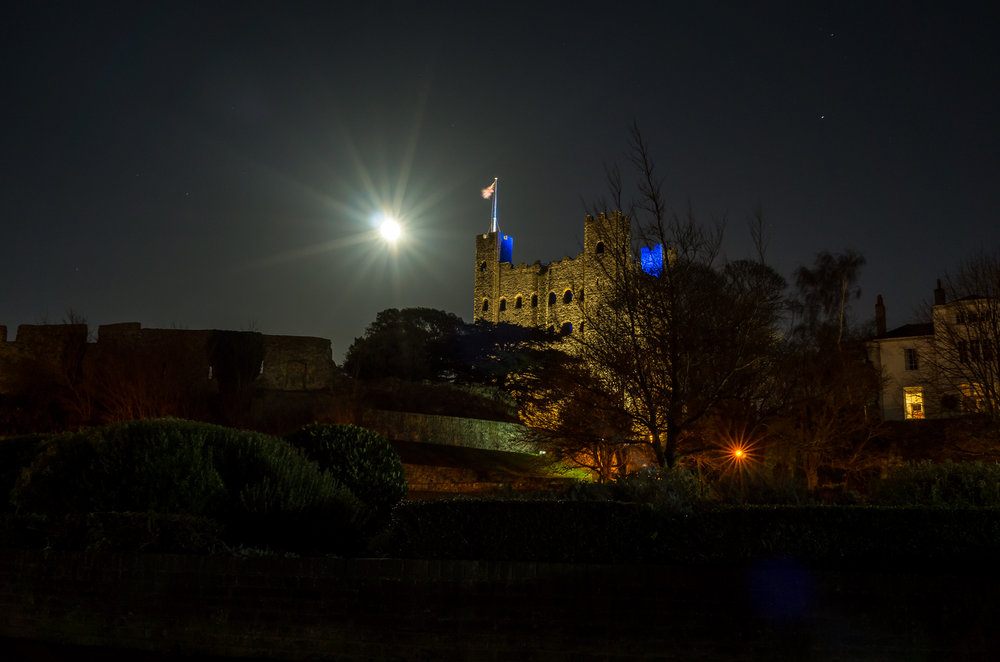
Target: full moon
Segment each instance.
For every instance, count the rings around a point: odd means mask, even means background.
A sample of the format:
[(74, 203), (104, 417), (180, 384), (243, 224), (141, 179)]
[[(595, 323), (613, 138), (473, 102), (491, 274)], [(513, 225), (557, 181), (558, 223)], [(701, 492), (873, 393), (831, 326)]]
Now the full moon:
[(401, 236), (401, 227), (396, 221), (387, 218), (380, 224), (379, 231), (382, 237), (388, 242), (393, 243)]

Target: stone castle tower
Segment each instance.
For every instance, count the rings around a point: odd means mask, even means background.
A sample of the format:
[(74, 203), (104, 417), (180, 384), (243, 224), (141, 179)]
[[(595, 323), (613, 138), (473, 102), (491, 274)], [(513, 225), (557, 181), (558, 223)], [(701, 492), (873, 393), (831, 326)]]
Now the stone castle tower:
[(547, 328), (568, 333), (582, 332), (588, 303), (592, 305), (600, 299), (602, 287), (620, 266), (628, 263), (631, 247), (630, 220), (619, 212), (585, 217), (584, 250), (579, 255), (544, 264), (537, 262), (531, 265), (513, 263), (513, 237), (495, 231), (476, 236), (474, 291), (474, 321), (503, 322), (529, 327)]

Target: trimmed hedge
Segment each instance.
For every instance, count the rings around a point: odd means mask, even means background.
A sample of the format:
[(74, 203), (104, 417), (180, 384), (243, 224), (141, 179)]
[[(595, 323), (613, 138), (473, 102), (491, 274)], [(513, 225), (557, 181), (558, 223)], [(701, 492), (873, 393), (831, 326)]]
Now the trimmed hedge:
[(87, 551), (204, 554), (216, 552), (225, 547), (221, 537), (221, 525), (215, 520), (202, 517), (147, 512), (143, 513), (103, 513), (71, 514), (60, 517), (26, 516), (6, 516), (0, 519), (0, 537), (3, 547), (33, 549), (43, 548), (60, 551)]
[(653, 531), (653, 509), (647, 505), (602, 501), (511, 500), (489, 499), (477, 500), (454, 499), (404, 503), (394, 509), (389, 533), (381, 543), (381, 552), (390, 556), (425, 558), (609, 563), (632, 561), (645, 555)]
[(403, 504), (395, 509), (390, 529), (381, 546), (384, 554), (411, 558), (475, 559), (516, 561), (735, 565), (785, 557), (820, 568), (893, 571), (902, 568), (941, 573), (993, 567), (1000, 550), (1000, 509), (969, 509), (881, 508), (851, 506), (765, 507), (718, 507), (685, 514), (660, 512), (644, 504), (610, 502), (452, 500)]
[(886, 477), (876, 483), (869, 502), (873, 504), (895, 506), (919, 506), (957, 508), (1000, 507), (1000, 464), (993, 463), (967, 462), (958, 463), (948, 460), (942, 463), (926, 461), (910, 463), (891, 469)]

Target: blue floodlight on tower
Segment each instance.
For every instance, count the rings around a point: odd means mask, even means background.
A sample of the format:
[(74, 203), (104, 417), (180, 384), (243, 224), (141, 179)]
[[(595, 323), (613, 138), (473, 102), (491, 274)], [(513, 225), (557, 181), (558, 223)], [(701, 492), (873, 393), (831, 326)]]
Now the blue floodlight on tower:
[(505, 234), (501, 234), (499, 240), (499, 262), (513, 262), (513, 237), (509, 236)]
[(644, 272), (653, 276), (661, 276), (664, 266), (663, 256), (664, 256), (662, 244), (655, 244), (652, 248), (642, 247), (640, 256), (641, 260), (641, 267)]

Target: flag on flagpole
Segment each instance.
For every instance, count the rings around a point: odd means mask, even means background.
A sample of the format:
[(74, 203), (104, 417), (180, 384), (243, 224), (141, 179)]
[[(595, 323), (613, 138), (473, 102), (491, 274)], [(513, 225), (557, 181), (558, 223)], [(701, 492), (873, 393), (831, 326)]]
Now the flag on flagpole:
[(496, 180), (487, 187), (481, 190), (483, 199), (489, 199), (494, 194), (496, 187)]

